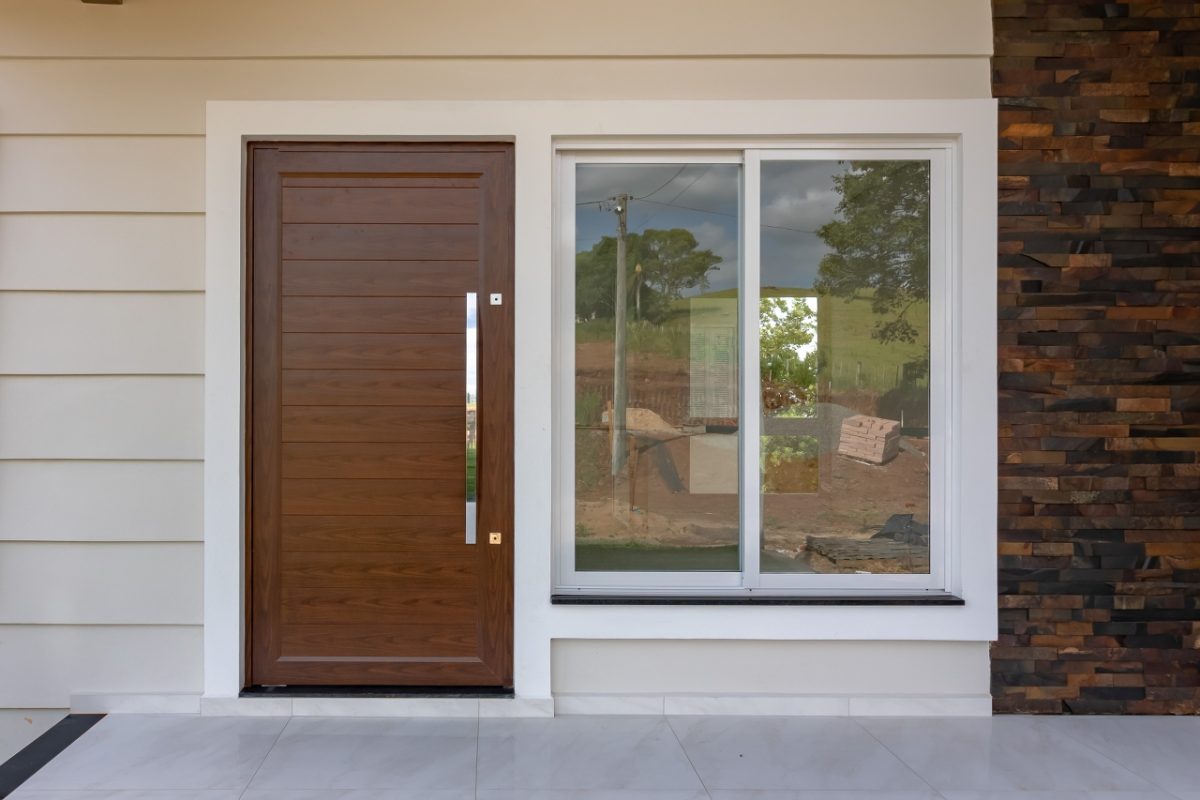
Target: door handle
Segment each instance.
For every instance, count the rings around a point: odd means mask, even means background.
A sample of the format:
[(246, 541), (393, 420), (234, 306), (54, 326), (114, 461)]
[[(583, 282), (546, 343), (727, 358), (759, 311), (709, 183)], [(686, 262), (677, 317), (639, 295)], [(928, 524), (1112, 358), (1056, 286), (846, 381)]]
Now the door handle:
[(465, 395), (466, 399), (465, 418), (466, 434), (465, 438), (466, 458), (465, 480), (466, 496), (465, 521), (465, 544), (475, 545), (476, 541), (476, 514), (478, 491), (477, 449), (478, 349), (479, 329), (478, 296), (476, 292), (468, 292), (465, 299), (466, 309)]

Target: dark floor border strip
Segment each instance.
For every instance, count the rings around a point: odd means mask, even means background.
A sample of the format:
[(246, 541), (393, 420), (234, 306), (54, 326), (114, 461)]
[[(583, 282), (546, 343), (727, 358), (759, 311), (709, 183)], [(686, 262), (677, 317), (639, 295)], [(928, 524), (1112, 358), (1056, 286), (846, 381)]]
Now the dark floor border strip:
[(966, 604), (962, 598), (948, 594), (926, 594), (875, 596), (805, 596), (749, 595), (724, 596), (712, 595), (608, 595), (561, 593), (551, 595), (551, 604), (562, 605), (675, 605), (698, 606), (962, 606)]
[(281, 686), (252, 686), (244, 688), (240, 693), (240, 697), (344, 698), (510, 698), (514, 696), (512, 688), (477, 686), (385, 686), (285, 685)]
[(75, 741), (106, 715), (100, 714), (69, 714), (0, 766), (0, 798), (6, 797)]

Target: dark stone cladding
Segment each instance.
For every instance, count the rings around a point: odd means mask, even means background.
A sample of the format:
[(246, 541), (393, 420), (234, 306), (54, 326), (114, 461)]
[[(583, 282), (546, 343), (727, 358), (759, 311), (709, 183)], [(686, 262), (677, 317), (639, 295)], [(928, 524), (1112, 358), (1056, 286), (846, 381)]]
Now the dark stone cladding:
[(999, 473), (1000, 637), (992, 652), (994, 708), (997, 712), (1200, 714), (1200, 157), (1200, 3), (1141, 0), (1108, 3), (994, 0), (993, 92), (999, 101)]

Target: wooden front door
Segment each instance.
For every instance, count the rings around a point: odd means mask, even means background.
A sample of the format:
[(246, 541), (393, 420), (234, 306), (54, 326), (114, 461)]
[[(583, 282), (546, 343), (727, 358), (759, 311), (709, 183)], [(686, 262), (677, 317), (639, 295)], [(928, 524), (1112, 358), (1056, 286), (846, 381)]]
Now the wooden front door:
[[(512, 642), (513, 146), (489, 143), (294, 143), (254, 143), (249, 146), (248, 290), (249, 652), (248, 685), (510, 686)], [(468, 492), (476, 492), (474, 543), (470, 543)], [(468, 329), (468, 297), (477, 301), (477, 324)]]

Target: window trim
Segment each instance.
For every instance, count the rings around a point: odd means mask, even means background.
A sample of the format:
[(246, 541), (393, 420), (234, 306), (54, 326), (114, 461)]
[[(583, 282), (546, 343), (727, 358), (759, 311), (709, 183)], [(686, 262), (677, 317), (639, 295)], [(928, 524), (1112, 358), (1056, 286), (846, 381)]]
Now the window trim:
[[(554, 154), (554, 330), (556, 334), (554, 419), (555, 503), (553, 534), (553, 591), (556, 595), (736, 597), (740, 596), (860, 597), (959, 593), (961, 586), (958, 540), (961, 534), (959, 504), (952, 477), (961, 473), (957, 431), (961, 308), (958, 298), (958, 228), (962, 198), (958, 185), (959, 141), (954, 137), (900, 137), (882, 139), (851, 137), (836, 139), (755, 138), (721, 139), (556, 139)], [(761, 414), (758, 370), (739, 369), (739, 570), (727, 572), (581, 572), (574, 570), (574, 283), (575, 165), (582, 163), (740, 163), (739, 364), (758, 364), (759, 236), (746, 234), (759, 229), (760, 202), (746, 202), (759, 196), (762, 161), (842, 160), (851, 158), (930, 161), (930, 441), (943, 443), (930, 451), (930, 572), (926, 574), (860, 574), (760, 573), (761, 515), (759, 470), (740, 467), (759, 462)]]
[[(514, 543), (515, 684), (518, 697), (551, 697), (551, 643), (557, 639), (759, 640), (983, 643), (997, 637), (997, 458), (1019, 461), (1021, 453), (999, 453), (997, 441), (996, 334), (996, 149), (997, 101), (989, 97), (827, 100), (789, 97), (763, 100), (718, 100), (208, 101), (205, 124), (205, 181), (204, 578), (203, 679), (207, 697), (236, 697), (241, 685), (244, 612), (242, 491), (243, 459), (242, 245), (244, 156), (246, 139), (511, 140), (516, 142), (516, 371), (519, 400), (514, 410), (516, 482)], [(961, 265), (956, 296), (964, 305), (961, 373), (958, 440), (964, 474), (956, 478), (962, 513), (959, 607), (875, 606), (851, 602), (836, 608), (805, 606), (704, 607), (613, 604), (583, 608), (551, 604), (552, 539), (558, 503), (552, 430), (559, 387), (552, 369), (559, 347), (554, 326), (553, 201), (555, 148), (558, 143), (585, 144), (614, 133), (657, 144), (678, 140), (680, 130), (717, 142), (733, 136), (760, 143), (784, 138), (827, 141), (851, 131), (883, 144), (926, 134), (957, 142), (958, 197), (955, 261)]]

